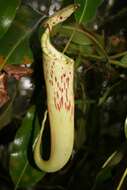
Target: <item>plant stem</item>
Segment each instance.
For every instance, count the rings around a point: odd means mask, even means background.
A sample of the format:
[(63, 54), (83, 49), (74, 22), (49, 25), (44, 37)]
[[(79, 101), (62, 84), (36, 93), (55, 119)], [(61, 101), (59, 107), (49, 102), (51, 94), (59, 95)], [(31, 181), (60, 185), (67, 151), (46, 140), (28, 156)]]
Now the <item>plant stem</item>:
[(125, 55), (127, 55), (127, 51), (122, 52), (111, 56), (110, 57), (111, 59), (115, 59), (121, 57)]
[(91, 55), (93, 54), (89, 55), (83, 55), (84, 58), (88, 58), (92, 60), (100, 61), (104, 61), (104, 57), (99, 56), (95, 55)]
[[(84, 54), (79, 57), (83, 57), (84, 60), (84, 58), (97, 61), (105, 61), (105, 57), (103, 57), (93, 54), (85, 54), (87, 55)], [(78, 58), (78, 56), (80, 53), (81, 52), (77, 50), (76, 54), (77, 53), (76, 55), (74, 52), (74, 56), (75, 54)], [(73, 53), (70, 54), (73, 55)]]
[(114, 84), (114, 85), (107, 89), (105, 93), (104, 92), (103, 96), (99, 98), (98, 106), (99, 106), (103, 105), (109, 96), (112, 91), (118, 86), (120, 86), (118, 85), (122, 82), (120, 81), (118, 81), (118, 82)]
[[(76, 31), (76, 28), (74, 28), (72, 33), (63, 51), (63, 53), (65, 53), (69, 46)], [(85, 8), (84, 8), (80, 18), (79, 20), (79, 24), (78, 22), (79, 25), (82, 21), (83, 17), (86, 6), (85, 7)]]
[(95, 36), (94, 38), (94, 35), (92, 33), (85, 29), (83, 29), (83, 32), (85, 35), (86, 36), (92, 41), (93, 41), (94, 44), (99, 47), (99, 48), (103, 54), (107, 61), (109, 61), (109, 57), (103, 46), (101, 44), (96, 38)]
[(106, 59), (107, 60), (109, 61), (109, 58), (107, 53), (103, 47), (100, 43), (94, 36), (94, 35), (90, 33), (90, 32), (85, 29), (78, 28), (77, 26), (75, 27), (68, 26), (65, 28), (71, 29), (73, 31), (63, 51), (64, 54), (67, 50), (67, 49), (69, 46), (74, 35), (76, 31), (82, 33), (90, 39), (101, 51)]
[(127, 168), (126, 168), (122, 177), (118, 185), (116, 190), (120, 190), (122, 186), (124, 180), (127, 175)]
[(124, 67), (122, 68), (127, 68), (127, 65), (123, 64), (122, 64), (118, 61), (109, 59), (109, 63), (117, 66)]
[(64, 54), (67, 50), (71, 42), (74, 35), (76, 31), (77, 30), (73, 30), (73, 31), (68, 41), (63, 50), (63, 52)]

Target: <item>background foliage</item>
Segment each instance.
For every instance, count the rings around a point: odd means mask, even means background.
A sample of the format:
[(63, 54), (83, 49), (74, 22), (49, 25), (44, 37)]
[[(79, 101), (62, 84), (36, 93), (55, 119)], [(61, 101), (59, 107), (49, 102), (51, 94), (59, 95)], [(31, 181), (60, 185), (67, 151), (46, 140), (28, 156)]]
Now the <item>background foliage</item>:
[[(126, 117), (127, 113), (127, 36), (127, 2), (116, 0), (68, 0), (55, 1), (23, 0), (0, 0), (0, 67), (1, 71), (0, 80), (0, 177), (0, 190), (6, 190), (16, 189), (25, 190), (40, 190), (72, 190), (84, 189), (91, 190), (123, 190), (127, 188), (126, 176), (127, 170), (127, 121)], [(32, 146), (39, 130), (41, 122), (46, 105), (46, 100), (45, 85), (43, 76), (42, 59), (42, 54), (40, 46), (40, 37), (44, 31), (43, 26), (43, 20), (54, 13), (58, 9), (72, 3), (79, 3), (80, 7), (76, 13), (64, 23), (55, 27), (51, 35), (52, 42), (59, 50), (63, 51), (75, 60), (75, 82), (74, 86), (75, 96), (75, 142), (72, 156), (68, 164), (61, 171), (51, 174), (41, 172), (35, 165), (32, 152)], [(44, 144), (45, 159), (48, 159), (50, 150), (49, 128), (47, 124), (43, 138)], [(29, 67), (33, 70), (32, 76), (28, 76), (30, 72)], [(5, 76), (6, 81), (2, 79)]]

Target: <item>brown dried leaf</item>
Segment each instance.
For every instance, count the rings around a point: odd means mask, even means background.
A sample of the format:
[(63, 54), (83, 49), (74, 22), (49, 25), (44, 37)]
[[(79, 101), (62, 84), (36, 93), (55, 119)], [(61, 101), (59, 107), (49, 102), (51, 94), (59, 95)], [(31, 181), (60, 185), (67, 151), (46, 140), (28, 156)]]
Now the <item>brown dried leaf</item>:
[(7, 90), (7, 77), (5, 73), (2, 73), (0, 76), (0, 107), (2, 107), (9, 99), (8, 93)]
[(12, 76), (16, 79), (18, 80), (22, 77), (24, 76), (28, 76), (32, 74), (33, 72), (34, 71), (30, 68), (24, 67), (13, 65), (5, 65), (3, 69), (8, 75), (8, 76)]

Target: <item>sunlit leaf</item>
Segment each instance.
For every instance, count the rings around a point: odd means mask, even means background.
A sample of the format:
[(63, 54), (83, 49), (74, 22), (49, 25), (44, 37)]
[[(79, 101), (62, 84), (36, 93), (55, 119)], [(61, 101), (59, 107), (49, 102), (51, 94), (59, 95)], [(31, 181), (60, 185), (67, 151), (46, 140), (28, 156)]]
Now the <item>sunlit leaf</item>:
[(36, 120), (35, 117), (35, 108), (33, 107), (31, 107), (28, 111), (22, 122), (22, 124), (18, 131), (14, 140), (14, 141), (11, 146), (10, 165), (10, 173), (13, 181), (15, 185), (15, 188), (22, 187), (28, 187), (35, 184), (39, 180), (43, 177), (45, 173), (44, 172), (40, 172), (35, 166), (33, 161), (32, 150), (32, 146), (37, 135), (39, 130), (39, 123), (36, 117)]
[(2, 44), (0, 47), (0, 66), (2, 67), (5, 63), (10, 64), (26, 64), (31, 63), (33, 59), (32, 54), (30, 47), (30, 43), (29, 39), (31, 34), (33, 30), (37, 25), (37, 23), (41, 16), (39, 15), (31, 9), (27, 7), (22, 6), (17, 13), (17, 14), (13, 23), (7, 32), (4, 36), (0, 41), (0, 44)]
[(20, 4), (20, 0), (1, 0), (0, 3), (0, 38), (5, 34), (12, 22), (15, 16), (17, 10)]
[(103, 0), (93, 0), (95, 1), (91, 0), (75, 0), (75, 4), (76, 3), (80, 4), (80, 8), (75, 12), (75, 17), (77, 21), (77, 22), (82, 23), (86, 23), (90, 21), (95, 15), (98, 7), (99, 5), (102, 1)]

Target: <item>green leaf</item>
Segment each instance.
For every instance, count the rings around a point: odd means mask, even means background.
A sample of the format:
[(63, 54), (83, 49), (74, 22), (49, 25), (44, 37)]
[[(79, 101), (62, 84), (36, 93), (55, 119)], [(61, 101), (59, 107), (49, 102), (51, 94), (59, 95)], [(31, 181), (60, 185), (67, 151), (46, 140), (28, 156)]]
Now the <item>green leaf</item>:
[(91, 56), (93, 52), (92, 49), (92, 47), (87, 45), (85, 46), (78, 45), (80, 46), (78, 46), (74, 44), (70, 44), (69, 49), (68, 47), (67, 53), (72, 54), (79, 54), (85, 57), (86, 56)]
[[(64, 37), (65, 39), (65, 37), (69, 38), (74, 30), (75, 30), (75, 32), (68, 49), (67, 48), (67, 53), (73, 54), (76, 53), (76, 54), (79, 53), (83, 55), (89, 55), (93, 54), (93, 50), (92, 43), (91, 39), (90, 39), (86, 36), (84, 35), (83, 31), (79, 29), (72, 25), (63, 25), (59, 24), (61, 25), (56, 26), (53, 31), (52, 36), (52, 37), (55, 36)], [(61, 48), (60, 46), (59, 49)]]
[(97, 8), (98, 8), (98, 5), (103, 1), (101, 0), (75, 0), (75, 4), (76, 3), (80, 4), (80, 8), (75, 12), (75, 17), (77, 22), (81, 23), (85, 23), (85, 24), (91, 20), (95, 16)]
[(33, 60), (32, 52), (31, 52), (29, 39), (31, 34), (37, 25), (38, 22), (41, 17), (40, 15), (39, 15), (30, 8), (23, 6), (22, 6), (17, 13), (16, 17), (11, 26), (7, 32), (4, 36), (0, 41), (0, 44), (2, 44), (2, 46), (0, 46), (0, 65), (2, 68), (4, 64), (24, 64), (31, 63)]
[(85, 37), (84, 33), (79, 29), (80, 30), (76, 29), (76, 26), (66, 25), (58, 25), (60, 26), (56, 26), (55, 29), (60, 35), (61, 36), (65, 36), (63, 37), (67, 36), (65, 37), (70, 37), (73, 31), (75, 30), (75, 32), (73, 36), (72, 41), (73, 42), (79, 45), (91, 45), (92, 43), (92, 42), (86, 35)]
[(22, 124), (18, 131), (17, 130), (16, 136), (11, 146), (10, 165), (10, 173), (13, 181), (15, 185), (15, 190), (19, 187), (29, 187), (32, 185), (33, 185), (39, 181), (45, 174), (44, 172), (41, 172), (35, 168), (33, 159), (32, 150), (32, 146), (34, 143), (36, 137), (40, 129), (39, 124), (37, 117), (35, 117), (35, 107), (32, 106), (28, 111), (26, 115), (23, 120)]
[(15, 16), (17, 10), (20, 4), (20, 0), (1, 0), (0, 3), (0, 38), (3, 37), (3, 36), (7, 31), (11, 24)]
[(4, 127), (8, 125), (11, 121), (13, 117), (13, 105), (17, 92), (17, 85), (15, 86), (16, 85), (12, 86), (10, 84), (10, 87), (13, 87), (11, 89), (13, 93), (12, 95), (10, 94), (9, 93), (10, 99), (10, 101), (4, 106), (3, 107), (1, 110), (0, 117), (0, 130)]
[(12, 118), (13, 114), (13, 100), (10, 102), (9, 102), (0, 115), (0, 129), (1, 129), (7, 125), (8, 124), (9, 124)]

